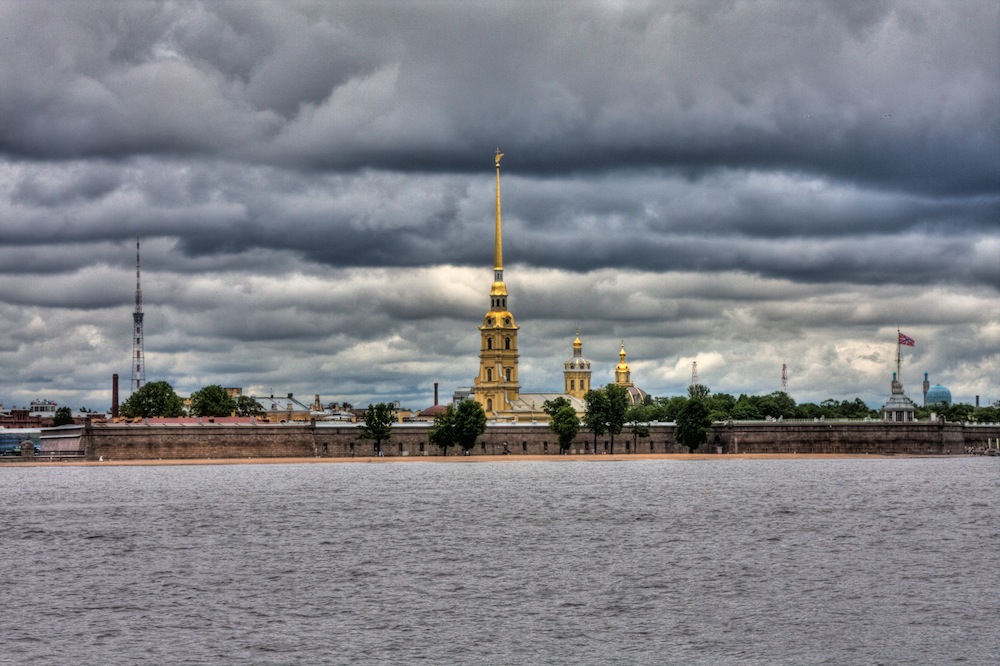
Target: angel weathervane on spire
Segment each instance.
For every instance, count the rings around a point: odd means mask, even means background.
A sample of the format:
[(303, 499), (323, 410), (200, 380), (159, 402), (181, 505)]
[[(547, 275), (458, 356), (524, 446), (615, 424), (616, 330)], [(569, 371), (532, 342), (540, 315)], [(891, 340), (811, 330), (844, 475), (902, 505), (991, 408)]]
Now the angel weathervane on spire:
[(498, 168), (499, 166), (500, 160), (504, 155), (504, 154), (500, 152), (499, 148), (497, 146), (495, 156), (495, 164)]

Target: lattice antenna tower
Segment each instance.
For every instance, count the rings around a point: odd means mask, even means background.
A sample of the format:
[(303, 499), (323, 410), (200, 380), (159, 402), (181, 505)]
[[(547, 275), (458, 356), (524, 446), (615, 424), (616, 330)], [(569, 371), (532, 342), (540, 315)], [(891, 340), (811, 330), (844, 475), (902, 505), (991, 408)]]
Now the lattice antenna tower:
[(697, 369), (697, 361), (693, 361), (692, 363), (691, 386), (698, 385), (699, 381)]
[(145, 382), (145, 372), (143, 328), (142, 293), (140, 279), (141, 274), (140, 253), (140, 241), (137, 236), (136, 245), (136, 275), (135, 308), (133, 315), (134, 329), (132, 363), (132, 373), (131, 386), (133, 391), (139, 390)]
[(787, 372), (787, 364), (783, 363), (782, 365), (781, 378), (781, 393), (787, 393), (787, 379), (788, 381)]

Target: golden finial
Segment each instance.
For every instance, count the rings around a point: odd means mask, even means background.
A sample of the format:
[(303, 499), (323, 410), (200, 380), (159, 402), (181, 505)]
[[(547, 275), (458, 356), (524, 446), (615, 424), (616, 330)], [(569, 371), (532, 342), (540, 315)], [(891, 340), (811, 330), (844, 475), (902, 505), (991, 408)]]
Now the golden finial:
[(495, 156), (495, 164), (498, 168), (499, 166), (500, 160), (504, 155), (504, 153), (500, 152), (499, 148), (497, 146)]

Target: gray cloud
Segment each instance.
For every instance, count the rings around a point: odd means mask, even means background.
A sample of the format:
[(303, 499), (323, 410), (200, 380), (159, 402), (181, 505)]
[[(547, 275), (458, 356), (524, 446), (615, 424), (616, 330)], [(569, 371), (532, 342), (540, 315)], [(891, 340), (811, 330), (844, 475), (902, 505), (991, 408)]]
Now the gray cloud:
[(683, 392), (694, 359), (712, 387), (733, 392), (773, 391), (782, 361), (793, 366), (793, 393), (799, 400), (860, 395), (874, 404), (884, 398), (895, 325), (920, 337), (911, 360), (950, 385), (958, 397), (996, 392), (1000, 274), (1000, 11), (993, 2), (751, 3), (721, 5), (679, 0), (671, 3), (462, 5), (430, 3), (7, 3), (0, 10), (9, 38), (0, 43), (0, 334), (1, 403), (48, 397), (107, 405), (109, 374), (127, 369), (134, 276), (134, 237), (142, 236), (149, 370), (189, 390), (214, 382), (351, 399), (400, 399), (425, 407), (433, 380), (450, 387), (471, 383), (492, 258), (493, 147), (504, 148), (504, 246), (512, 306), (521, 324), (526, 387), (555, 388), (575, 329), (609, 379), (623, 337), (639, 384), (655, 393)]

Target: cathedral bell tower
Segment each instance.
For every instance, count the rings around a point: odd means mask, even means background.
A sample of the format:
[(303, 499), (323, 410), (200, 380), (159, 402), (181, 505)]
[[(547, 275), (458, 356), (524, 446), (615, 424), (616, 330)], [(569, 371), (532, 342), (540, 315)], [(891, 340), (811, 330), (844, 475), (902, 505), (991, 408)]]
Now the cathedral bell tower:
[(591, 365), (590, 361), (582, 357), (582, 343), (578, 330), (573, 345), (573, 357), (564, 363), (564, 393), (568, 395), (582, 399), (590, 388), (591, 378)]
[(473, 391), (475, 398), (483, 407), (488, 418), (495, 418), (499, 413), (511, 410), (511, 402), (519, 397), (517, 332), (518, 328), (507, 305), (508, 294), (503, 276), (500, 183), (500, 161), (504, 154), (497, 149), (495, 156), (496, 180), (496, 204), (494, 266), (494, 275), (490, 293), (490, 309), (486, 314), (480, 328), (481, 342), (479, 372), (474, 382)]

